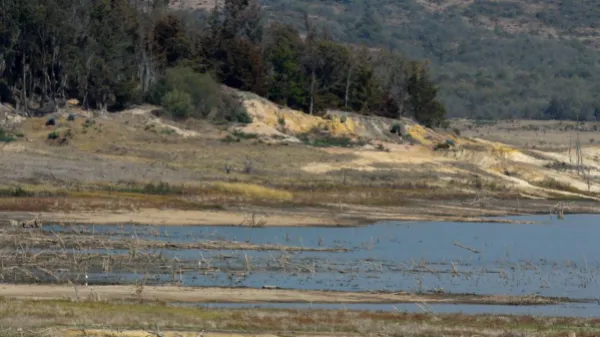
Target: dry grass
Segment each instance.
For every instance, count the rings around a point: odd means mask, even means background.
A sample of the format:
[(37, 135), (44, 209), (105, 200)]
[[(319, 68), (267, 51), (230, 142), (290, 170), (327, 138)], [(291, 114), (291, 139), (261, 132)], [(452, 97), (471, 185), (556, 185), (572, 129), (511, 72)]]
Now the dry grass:
[[(398, 147), (389, 153), (360, 153), (355, 150), (332, 148), (319, 149), (301, 144), (271, 144), (255, 139), (242, 139), (238, 142), (228, 143), (221, 140), (231, 132), (226, 126), (218, 126), (199, 121), (181, 123), (162, 121), (182, 129), (190, 129), (201, 136), (185, 138), (174, 134), (164, 134), (145, 127), (154, 120), (149, 114), (125, 112), (86, 123), (85, 118), (78, 118), (74, 121), (58, 118), (58, 131), (72, 133), (71, 144), (63, 148), (47, 144), (47, 135), (55, 127), (45, 127), (43, 118), (27, 120), (21, 127), (27, 141), (18, 141), (2, 153), (2, 166), (6, 175), (5, 179), (21, 186), (27, 194), (14, 196), (0, 188), (0, 210), (36, 212), (105, 210), (109, 211), (134, 210), (143, 208), (197, 210), (229, 208), (253, 212), (252, 207), (271, 207), (274, 211), (294, 207), (314, 207), (326, 212), (333, 205), (358, 205), (374, 207), (414, 207), (427, 200), (440, 204), (472, 201), (478, 197), (481, 189), (489, 192), (488, 199), (512, 201), (520, 194), (513, 185), (488, 174), (477, 164), (460, 159), (441, 162), (411, 162), (411, 155), (423, 155), (434, 161), (439, 160), (424, 149)], [(307, 165), (315, 163), (335, 168), (328, 173), (317, 173), (305, 170)], [(441, 208), (436, 212), (457, 215), (451, 208)], [(373, 167), (373, 171), (362, 171), (361, 166)], [(481, 177), (481, 183), (475, 183), (474, 174)], [(252, 163), (251, 171), (245, 171), (248, 161)], [(495, 201), (479, 207), (493, 207)], [(557, 190), (556, 199), (562, 199)], [(336, 206), (338, 214), (342, 208)], [(407, 157), (406, 161), (396, 159)]]
[[(459, 119), (451, 121), (451, 126), (460, 130), (462, 136), (471, 137), (478, 137), (516, 146), (551, 151), (564, 151), (570, 146), (575, 147), (575, 128), (577, 124), (575, 121), (547, 121), (537, 120), (477, 121)], [(597, 123), (593, 122), (582, 122), (580, 137), (582, 141), (582, 146), (586, 146), (595, 145), (599, 127)]]

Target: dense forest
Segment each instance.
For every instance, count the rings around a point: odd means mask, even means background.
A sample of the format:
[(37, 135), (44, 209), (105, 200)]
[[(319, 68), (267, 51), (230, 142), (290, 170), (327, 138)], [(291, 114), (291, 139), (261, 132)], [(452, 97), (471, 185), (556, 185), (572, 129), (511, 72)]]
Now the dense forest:
[(327, 30), (334, 39), (394, 50), (415, 59), (431, 60), (432, 77), (440, 86), (440, 98), (450, 116), (492, 119), (509, 118), (572, 119), (593, 120), (600, 119), (600, 4), (591, 0), (538, 0), (452, 1), (430, 0), (262, 0), (270, 20), (286, 22), (301, 30), (303, 26), (303, 16), (305, 12)]
[(174, 11), (166, 0), (2, 0), (0, 6), (0, 101), (12, 104), (22, 114), (42, 114), (55, 111), (69, 99), (77, 98), (85, 108), (114, 111), (145, 102), (160, 105), (175, 118), (221, 116), (231, 121), (248, 122), (250, 118), (237, 101), (222, 86), (254, 92), (275, 102), (315, 114), (331, 109), (342, 109), (394, 118), (404, 115), (413, 117), (427, 126), (440, 126), (444, 120), (445, 108), (437, 99), (438, 88), (430, 78), (427, 63), (408, 59), (400, 54), (384, 49), (369, 49), (363, 46), (336, 42), (336, 36), (308, 15), (303, 15), (301, 28), (265, 19), (264, 10), (256, 0), (227, 0), (208, 12)]

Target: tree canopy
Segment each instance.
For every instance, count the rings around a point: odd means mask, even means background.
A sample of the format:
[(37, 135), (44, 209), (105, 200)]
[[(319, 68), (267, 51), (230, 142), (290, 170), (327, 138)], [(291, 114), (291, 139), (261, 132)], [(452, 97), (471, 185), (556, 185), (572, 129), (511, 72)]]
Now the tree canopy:
[[(266, 21), (264, 10), (257, 0), (228, 0), (205, 15), (192, 15), (171, 10), (165, 0), (16, 0), (0, 2), (0, 99), (15, 105), (18, 111), (27, 114), (53, 112), (68, 99), (77, 98), (87, 108), (108, 111), (119, 110), (144, 101), (161, 105), (176, 118), (205, 117), (220, 109), (230, 111), (233, 101), (224, 95), (219, 84), (260, 95), (282, 104), (316, 114), (332, 109), (341, 109), (390, 117), (411, 116), (429, 126), (440, 126), (446, 112), (437, 97), (438, 91), (424, 63), (391, 51), (346, 44), (336, 41), (333, 35), (308, 17), (304, 16), (304, 28), (310, 33), (303, 38), (298, 28), (282, 23)], [(369, 10), (359, 25), (364, 28), (380, 22), (374, 10)], [(222, 116), (230, 120), (247, 120), (240, 111), (226, 113)]]
[[(305, 13), (319, 21), (332, 37), (340, 41), (364, 44), (371, 47), (395, 50), (411, 58), (431, 61), (430, 79), (439, 84), (439, 101), (443, 103), (449, 116), (490, 119), (511, 118), (549, 118), (595, 120), (600, 110), (600, 45), (598, 19), (600, 15), (600, 7), (593, 1), (561, 0), (530, 0), (460, 1), (414, 0), (393, 1), (381, 0), (263, 0), (269, 20), (285, 22), (303, 30)], [(563, 102), (558, 111), (557, 101)]]

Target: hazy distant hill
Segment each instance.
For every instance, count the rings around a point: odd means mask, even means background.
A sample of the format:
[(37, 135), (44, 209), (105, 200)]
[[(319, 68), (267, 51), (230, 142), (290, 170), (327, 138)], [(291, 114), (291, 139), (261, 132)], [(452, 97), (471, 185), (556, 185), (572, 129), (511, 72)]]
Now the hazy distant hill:
[[(574, 118), (578, 112), (583, 119), (594, 119), (600, 112), (600, 3), (589, 0), (337, 0), (262, 0), (271, 19), (290, 23), (301, 29), (303, 25), (303, 11), (307, 10), (313, 19), (321, 24), (337, 39), (398, 49), (411, 57), (428, 59), (432, 61), (436, 77), (442, 88), (442, 96), (450, 115), (493, 118), (503, 117)], [(188, 7), (211, 7), (215, 0), (180, 0), (177, 6)]]

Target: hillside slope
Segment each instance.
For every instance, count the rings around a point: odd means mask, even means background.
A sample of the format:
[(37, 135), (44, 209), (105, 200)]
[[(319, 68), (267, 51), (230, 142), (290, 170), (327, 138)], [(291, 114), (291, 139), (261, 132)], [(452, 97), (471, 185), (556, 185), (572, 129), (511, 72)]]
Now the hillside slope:
[[(600, 16), (600, 7), (593, 1), (560, 0), (490, 1), (456, 0), (413, 0), (399, 1), (377, 0), (261, 0), (269, 15), (269, 19), (291, 24), (303, 31), (303, 12), (308, 11), (312, 20), (319, 23), (336, 39), (399, 50), (412, 58), (432, 60), (436, 78), (440, 85), (442, 98), (451, 116), (479, 117), (492, 119), (516, 117), (539, 118), (577, 118), (592, 120), (600, 113), (600, 102), (595, 93), (600, 90), (600, 30), (597, 21)], [(200, 6), (194, 0), (184, 0), (177, 3), (177, 8), (210, 8), (206, 3)]]
[(199, 120), (176, 121), (155, 117), (152, 106), (142, 106), (119, 113), (99, 115), (73, 106), (55, 115), (57, 125), (46, 125), (46, 118), (13, 119), (2, 117), (5, 130), (17, 140), (1, 147), (4, 184), (0, 184), (0, 212), (10, 212), (5, 217), (29, 217), (15, 211), (40, 213), (45, 220), (97, 223), (215, 224), (230, 225), (264, 220), (271, 225), (343, 225), (386, 220), (444, 220), (481, 221), (482, 216), (548, 212), (560, 201), (573, 201), (567, 209), (580, 212), (600, 212), (596, 205), (600, 198), (600, 147), (591, 145), (583, 148), (584, 174), (578, 173), (567, 151), (541, 151), (507, 145), (477, 137), (460, 137), (456, 131), (427, 129), (407, 119), (399, 120), (362, 116), (333, 111), (323, 117), (312, 116), (277, 105), (251, 93), (237, 93), (254, 121), (250, 124), (214, 124)]

